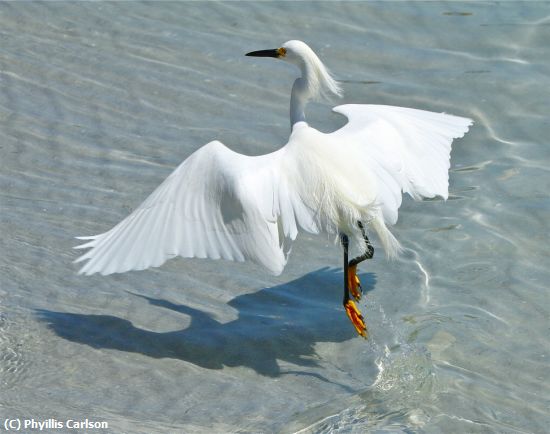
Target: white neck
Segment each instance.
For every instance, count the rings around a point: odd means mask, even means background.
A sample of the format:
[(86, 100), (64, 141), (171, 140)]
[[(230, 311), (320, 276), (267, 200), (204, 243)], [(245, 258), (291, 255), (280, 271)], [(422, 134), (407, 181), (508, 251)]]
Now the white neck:
[(305, 122), (305, 107), (310, 98), (307, 87), (305, 78), (302, 77), (295, 80), (292, 90), (290, 104), (290, 116), (291, 130), (296, 122)]

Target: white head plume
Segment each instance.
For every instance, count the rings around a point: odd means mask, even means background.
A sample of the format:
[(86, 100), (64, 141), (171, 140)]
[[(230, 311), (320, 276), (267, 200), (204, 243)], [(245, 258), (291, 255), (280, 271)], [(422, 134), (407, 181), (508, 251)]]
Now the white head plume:
[(308, 93), (310, 98), (315, 100), (330, 99), (331, 94), (342, 96), (343, 92), (338, 82), (334, 79), (329, 71), (309, 46), (303, 42), (298, 40), (292, 40), (284, 43), (282, 47), (285, 51), (281, 59), (294, 64), (301, 69)]

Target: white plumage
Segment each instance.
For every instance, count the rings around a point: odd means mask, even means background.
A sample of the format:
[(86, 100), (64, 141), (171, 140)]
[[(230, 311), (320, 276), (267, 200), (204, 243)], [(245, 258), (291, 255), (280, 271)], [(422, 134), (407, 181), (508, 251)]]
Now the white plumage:
[(333, 133), (324, 134), (306, 124), (304, 110), (308, 100), (330, 93), (340, 94), (340, 88), (312, 50), (301, 41), (288, 41), (273, 56), (297, 65), (303, 73), (294, 84), (291, 97), (291, 133), (288, 143), (277, 151), (266, 155), (250, 157), (236, 153), (217, 141), (210, 142), (191, 155), (130, 215), (110, 230), (99, 235), (84, 238), (87, 242), (75, 248), (91, 249), (74, 262), (89, 260), (79, 272), (108, 274), (159, 266), (175, 256), (233, 260), (238, 261), (251, 260), (264, 266), (275, 275), (281, 273), (287, 261), (291, 243), (301, 229), (309, 232), (347, 233), (359, 243), (364, 242), (356, 223), (362, 221), (377, 234), (388, 256), (394, 256), (401, 247), (386, 226), (396, 224), (403, 191), (415, 198), (448, 196), (448, 171), (452, 139), (464, 136), (472, 121), (466, 118), (407, 108), (378, 105), (341, 105), (332, 110), (348, 117), (348, 124)]

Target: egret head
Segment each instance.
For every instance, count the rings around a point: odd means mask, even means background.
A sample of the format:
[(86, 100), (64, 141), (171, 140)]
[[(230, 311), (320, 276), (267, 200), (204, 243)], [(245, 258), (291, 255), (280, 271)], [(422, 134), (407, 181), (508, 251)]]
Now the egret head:
[(338, 83), (333, 77), (318, 57), (308, 45), (301, 41), (297, 40), (292, 40), (284, 43), (280, 48), (256, 51), (248, 53), (245, 56), (266, 57), (271, 57), (283, 60), (297, 66), (302, 72), (302, 78), (304, 81), (310, 97), (314, 99), (328, 99), (331, 94), (342, 96), (342, 91)]

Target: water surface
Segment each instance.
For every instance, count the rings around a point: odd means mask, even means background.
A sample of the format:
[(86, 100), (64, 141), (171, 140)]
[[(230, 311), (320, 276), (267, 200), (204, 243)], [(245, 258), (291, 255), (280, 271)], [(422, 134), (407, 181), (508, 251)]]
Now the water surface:
[[(111, 432), (408, 432), (543, 433), (550, 427), (548, 372), (550, 179), (549, 174), (550, 2), (204, 3), (118, 3), (0, 3), (0, 417), (108, 420)], [(331, 238), (300, 235), (284, 273), (276, 278), (250, 264), (174, 259), (161, 268), (105, 277), (76, 275), (74, 236), (102, 233), (127, 215), (184, 159), (202, 145), (216, 138), (240, 152), (255, 156), (279, 148), (288, 138), (288, 99), (295, 72), (285, 63), (244, 57), (247, 51), (275, 47), (294, 37), (308, 42), (343, 83), (346, 102), (401, 105), (471, 117), (477, 122), (468, 135), (453, 146), (449, 201), (404, 201), (394, 233), (407, 249), (400, 261), (387, 262), (381, 254), (360, 267), (367, 297), (361, 304), (372, 336), (368, 342), (358, 338), (341, 309), (341, 251)], [(311, 125), (330, 132), (344, 123), (326, 104), (311, 104), (308, 114)]]

